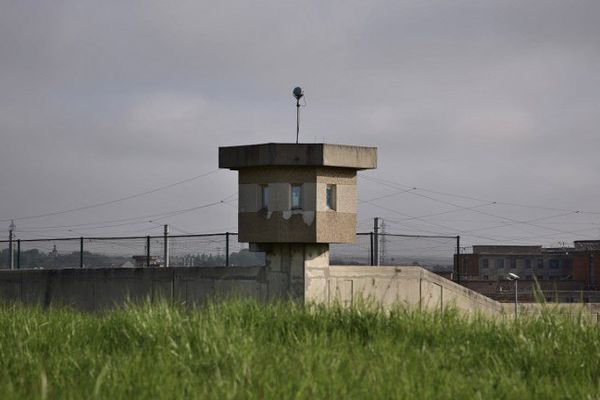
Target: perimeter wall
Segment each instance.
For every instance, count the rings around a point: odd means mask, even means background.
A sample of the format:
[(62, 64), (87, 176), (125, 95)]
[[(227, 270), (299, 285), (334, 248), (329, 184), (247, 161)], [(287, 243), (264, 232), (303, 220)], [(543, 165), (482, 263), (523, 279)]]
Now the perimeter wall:
[(25, 304), (47, 306), (52, 305), (69, 305), (81, 310), (94, 311), (122, 305), (128, 300), (136, 302), (146, 300), (166, 299), (180, 302), (197, 303), (212, 297), (224, 297), (231, 296), (261, 299), (267, 297), (267, 286), (264, 274), (264, 267), (206, 267), (190, 268), (118, 268), (0, 271), (0, 301), (21, 302)]
[(304, 293), (298, 287), (298, 277), (262, 267), (143, 268), (31, 270), (0, 271), (0, 301), (17, 302), (34, 305), (69, 305), (81, 310), (95, 311), (121, 305), (128, 301), (154, 300), (160, 298), (192, 304), (211, 298), (240, 297), (251, 298), (263, 301), (270, 299), (293, 298), (304, 301), (331, 304), (335, 302), (351, 305), (362, 299), (370, 300), (388, 307), (397, 304), (424, 309), (438, 309), (452, 305), (467, 313), (480, 312), (488, 314), (500, 314), (511, 311), (497, 302), (419, 267), (382, 267), (326, 266), (313, 262), (305, 266)]

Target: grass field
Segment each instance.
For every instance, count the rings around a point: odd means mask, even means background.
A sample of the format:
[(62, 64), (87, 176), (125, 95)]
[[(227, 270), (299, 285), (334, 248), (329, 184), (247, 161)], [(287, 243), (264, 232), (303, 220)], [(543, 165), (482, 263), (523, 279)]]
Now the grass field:
[(388, 315), (377, 311), (330, 309), (282, 304), (263, 305), (251, 302), (231, 302), (193, 310), (162, 304), (134, 306), (100, 315), (78, 313), (64, 309), (45, 310), (8, 305), (0, 306), (0, 399), (64, 399), (103, 398), (107, 399), (208, 398), (265, 398), (276, 399), (299, 398), (357, 399), (380, 398), (503, 399), (598, 398), (600, 370), (600, 332), (598, 326), (580, 320), (551, 315), (536, 319), (523, 319), (519, 323), (481, 319), (463, 320), (454, 313), (430, 314), (397, 310)]

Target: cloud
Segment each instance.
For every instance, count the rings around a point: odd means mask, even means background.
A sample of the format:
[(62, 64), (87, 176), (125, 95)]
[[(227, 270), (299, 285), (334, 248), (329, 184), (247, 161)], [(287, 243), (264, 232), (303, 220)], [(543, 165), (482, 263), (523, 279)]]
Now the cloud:
[[(295, 139), (295, 108), (289, 91), (298, 83), (304, 87), (308, 104), (301, 114), (301, 140), (379, 145), (380, 177), (424, 187), (488, 198), (594, 209), (600, 188), (592, 184), (600, 165), (597, 155), (600, 97), (599, 3), (593, 0), (570, 3), (549, 0), (528, 2), (350, 1), (262, 2), (97, 2), (6, 2), (0, 6), (0, 120), (3, 194), (0, 217), (62, 208), (66, 197), (70, 204), (93, 202), (95, 196), (109, 198), (174, 181), (216, 167), (217, 146)], [(411, 196), (381, 202), (409, 214), (435, 212), (441, 206)], [(108, 211), (106, 217), (169, 206), (167, 199)], [(177, 200), (197, 203), (213, 199), (199, 184)], [(219, 226), (221, 217), (206, 216), (181, 222), (188, 228)], [(48, 196), (32, 191), (25, 202), (20, 194), (23, 187), (41, 188)], [(502, 210), (515, 218), (526, 217), (524, 209)], [(362, 220), (382, 210), (366, 209)], [(467, 230), (469, 225), (456, 225), (456, 230)], [(235, 190), (235, 179), (225, 180)], [(382, 191), (370, 185), (366, 190)]]

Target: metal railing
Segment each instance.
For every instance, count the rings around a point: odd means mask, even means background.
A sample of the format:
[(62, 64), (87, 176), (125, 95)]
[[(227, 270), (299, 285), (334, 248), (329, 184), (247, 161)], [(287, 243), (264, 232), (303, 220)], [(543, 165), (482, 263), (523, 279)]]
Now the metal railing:
[(454, 253), (460, 249), (460, 236), (436, 236), (414, 235), (368, 232), (358, 232), (356, 242), (351, 244), (330, 244), (330, 262), (334, 265), (370, 265), (374, 266), (381, 265), (412, 265), (454, 272)]
[[(92, 268), (115, 267), (172, 266), (241, 266), (264, 264), (264, 254), (251, 252), (246, 244), (237, 242), (237, 233), (227, 232), (212, 234), (143, 236), (113, 237), (85, 237), (26, 239), (16, 239), (12, 241), (0, 241), (0, 268), (11, 268), (15, 269), (32, 268)], [(10, 265), (11, 248), (13, 253), (13, 265)]]
[[(600, 291), (596, 290), (566, 290), (536, 289), (528, 288), (523, 290), (519, 289), (517, 293), (518, 302), (523, 303), (600, 303)], [(502, 290), (502, 291), (491, 289), (486, 290), (484, 289), (472, 289), (478, 292), (497, 301), (511, 303), (515, 301), (515, 294), (514, 290)]]
[[(0, 268), (82, 268), (168, 266), (188, 267), (195, 266), (234, 266), (265, 265), (264, 253), (250, 252), (247, 243), (238, 243), (238, 233), (230, 232), (209, 234), (111, 237), (80, 237), (0, 240)], [(355, 243), (349, 244), (331, 244), (330, 249), (330, 261), (332, 265), (413, 265), (422, 266), (432, 270), (442, 270), (450, 272), (454, 270), (454, 254), (459, 248), (459, 236), (431, 236), (365, 232), (358, 232)]]

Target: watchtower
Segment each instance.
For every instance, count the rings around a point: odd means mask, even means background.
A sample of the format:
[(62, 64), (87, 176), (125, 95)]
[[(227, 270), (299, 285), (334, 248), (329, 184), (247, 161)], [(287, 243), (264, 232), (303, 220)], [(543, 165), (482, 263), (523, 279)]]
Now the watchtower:
[(270, 295), (282, 295), (273, 291), (286, 290), (291, 297), (304, 296), (304, 267), (308, 264), (329, 265), (329, 243), (354, 243), (356, 235), (356, 211), (357, 207), (356, 184), (357, 171), (376, 168), (376, 148), (319, 143), (310, 144), (268, 143), (264, 144), (224, 147), (219, 147), (219, 167), (239, 171), (239, 190), (238, 228), (240, 242), (250, 242), (251, 248), (266, 252), (267, 274)]

